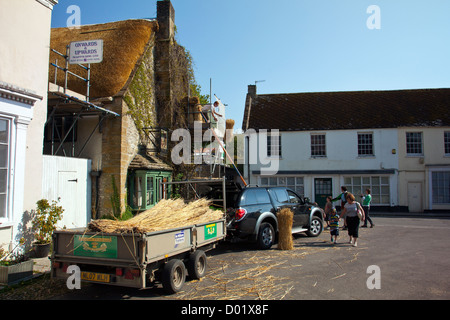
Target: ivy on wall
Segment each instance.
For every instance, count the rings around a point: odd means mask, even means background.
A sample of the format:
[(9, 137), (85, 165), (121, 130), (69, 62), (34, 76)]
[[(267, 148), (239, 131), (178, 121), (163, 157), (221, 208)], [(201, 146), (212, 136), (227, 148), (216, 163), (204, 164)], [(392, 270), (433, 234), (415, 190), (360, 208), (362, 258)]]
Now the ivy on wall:
[(155, 123), (156, 112), (155, 107), (155, 103), (153, 89), (154, 85), (153, 72), (149, 67), (147, 63), (154, 60), (149, 56), (154, 53), (150, 48), (146, 53), (143, 61), (138, 68), (124, 97), (124, 100), (129, 108), (128, 113), (133, 119), (142, 140), (144, 138), (142, 129), (153, 127)]

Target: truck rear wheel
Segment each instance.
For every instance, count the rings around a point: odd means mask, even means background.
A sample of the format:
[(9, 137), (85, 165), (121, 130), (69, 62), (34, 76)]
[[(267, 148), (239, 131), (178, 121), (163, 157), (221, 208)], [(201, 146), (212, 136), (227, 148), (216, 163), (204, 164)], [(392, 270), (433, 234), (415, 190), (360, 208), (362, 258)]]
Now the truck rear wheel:
[(170, 294), (176, 293), (180, 291), (185, 283), (186, 271), (184, 264), (181, 260), (173, 259), (166, 263), (163, 270), (162, 277), (162, 284), (165, 291)]
[(189, 276), (193, 279), (199, 279), (203, 277), (206, 273), (207, 263), (206, 265), (207, 258), (205, 253), (201, 250), (198, 250), (190, 254), (189, 259), (187, 266)]
[(257, 244), (259, 248), (259, 249), (264, 250), (270, 249), (274, 243), (275, 237), (275, 232), (273, 227), (270, 223), (266, 222), (263, 222), (260, 227), (259, 230), (257, 238)]

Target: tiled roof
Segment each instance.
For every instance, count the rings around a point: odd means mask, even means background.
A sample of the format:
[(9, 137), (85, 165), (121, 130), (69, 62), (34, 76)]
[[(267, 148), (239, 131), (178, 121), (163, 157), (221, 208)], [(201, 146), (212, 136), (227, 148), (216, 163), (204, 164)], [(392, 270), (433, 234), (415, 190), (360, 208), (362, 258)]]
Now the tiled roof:
[(172, 171), (173, 169), (156, 156), (146, 153), (148, 154), (137, 154), (130, 164), (129, 167), (130, 170), (155, 170)]
[[(418, 90), (371, 91), (337, 92), (300, 93), (284, 94), (271, 94), (257, 95), (252, 98), (251, 108), (245, 107), (250, 111), (248, 128), (257, 129), (278, 129), (282, 131), (302, 131), (352, 129), (385, 128), (432, 126), (450, 126), (450, 89), (420, 89)], [(244, 114), (244, 124), (246, 119)]]

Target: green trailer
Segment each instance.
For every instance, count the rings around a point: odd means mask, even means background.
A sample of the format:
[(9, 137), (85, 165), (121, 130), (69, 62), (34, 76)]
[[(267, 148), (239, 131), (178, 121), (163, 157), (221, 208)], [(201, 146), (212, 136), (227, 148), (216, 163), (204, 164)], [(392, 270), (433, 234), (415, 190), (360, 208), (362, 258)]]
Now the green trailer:
[(191, 226), (141, 234), (127, 234), (88, 232), (83, 229), (78, 229), (55, 231), (53, 235), (53, 252), (51, 256), (52, 266), (52, 277), (66, 279), (71, 275), (67, 273), (67, 268), (71, 265), (77, 265), (81, 272), (81, 281), (101, 283), (111, 285), (141, 288), (151, 287), (158, 283), (162, 283), (164, 289), (169, 293), (178, 292), (183, 287), (187, 273), (191, 279), (199, 279), (205, 275), (207, 258), (205, 252), (214, 248), (217, 243), (225, 238), (226, 232), (225, 220), (219, 220)]
[[(161, 231), (134, 234), (126, 233), (111, 233), (91, 232), (84, 229), (72, 229), (55, 231), (53, 235), (53, 249), (51, 257), (51, 275), (55, 278), (66, 279), (72, 275), (67, 269), (72, 265), (78, 266), (81, 273), (81, 282), (91, 282), (144, 289), (159, 284), (169, 293), (174, 293), (181, 290), (185, 282), (186, 274), (192, 279), (199, 279), (206, 274), (207, 258), (205, 252), (212, 249), (226, 237), (226, 222), (224, 218), (215, 221)], [(223, 201), (223, 208), (225, 213), (225, 201)]]

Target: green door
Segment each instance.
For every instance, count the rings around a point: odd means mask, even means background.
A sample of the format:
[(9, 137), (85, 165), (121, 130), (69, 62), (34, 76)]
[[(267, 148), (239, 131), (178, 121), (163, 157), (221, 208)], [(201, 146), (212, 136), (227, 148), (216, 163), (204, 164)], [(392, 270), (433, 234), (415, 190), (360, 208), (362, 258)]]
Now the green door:
[(324, 208), (326, 203), (326, 197), (332, 195), (332, 178), (315, 178), (315, 202), (322, 208)]

